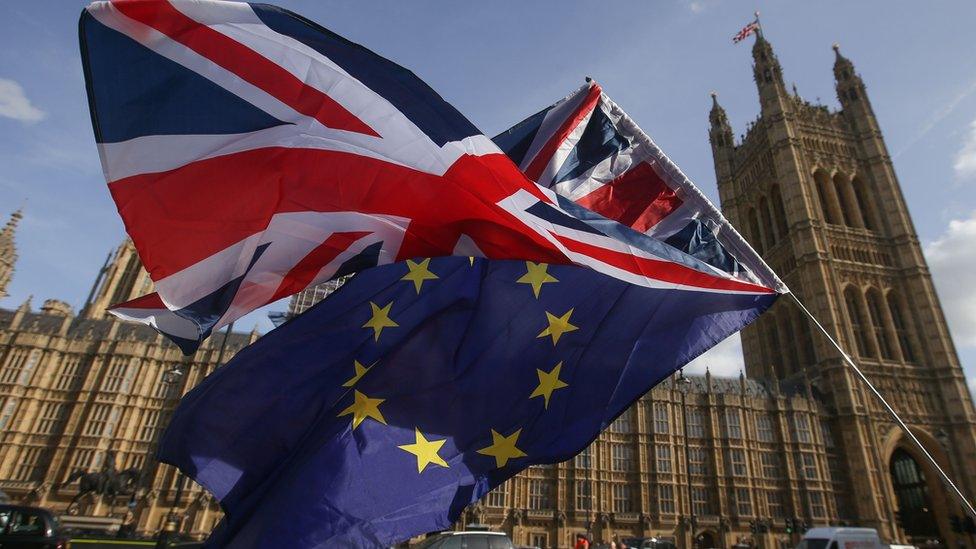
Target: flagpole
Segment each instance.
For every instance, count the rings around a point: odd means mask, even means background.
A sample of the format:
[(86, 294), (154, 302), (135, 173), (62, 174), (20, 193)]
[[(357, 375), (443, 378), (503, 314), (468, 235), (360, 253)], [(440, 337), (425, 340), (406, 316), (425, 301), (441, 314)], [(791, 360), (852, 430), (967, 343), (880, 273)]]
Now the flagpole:
[(760, 20), (760, 11), (757, 9), (754, 13), (755, 18), (755, 22), (757, 26), (757, 34), (761, 37), (763, 37), (761, 21)]
[(935, 469), (943, 482), (955, 495), (964, 508), (972, 518), (976, 519), (976, 510), (942, 468), (914, 434), (894, 409), (886, 400), (847, 353), (841, 347), (838, 343), (791, 290), (790, 294), (795, 302), (807, 316), (819, 329), (837, 351), (841, 353), (845, 361), (853, 370), (864, 384), (883, 405), (890, 415)]

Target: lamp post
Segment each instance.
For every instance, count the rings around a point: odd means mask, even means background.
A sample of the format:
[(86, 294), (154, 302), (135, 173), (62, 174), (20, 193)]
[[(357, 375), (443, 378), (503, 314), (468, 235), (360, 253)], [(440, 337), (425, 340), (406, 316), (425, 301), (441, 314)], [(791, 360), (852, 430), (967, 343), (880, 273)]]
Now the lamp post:
[(679, 372), (678, 378), (679, 388), (681, 395), (682, 417), (682, 423), (683, 431), (682, 435), (686, 477), (686, 500), (688, 504), (689, 515), (684, 523), (687, 530), (686, 542), (685, 547), (688, 549), (694, 545), (694, 534), (697, 524), (697, 518), (695, 514), (691, 495), (692, 493), (690, 459), (688, 426), (687, 415), (686, 396), (691, 384), (691, 380), (683, 375), (683, 367)]

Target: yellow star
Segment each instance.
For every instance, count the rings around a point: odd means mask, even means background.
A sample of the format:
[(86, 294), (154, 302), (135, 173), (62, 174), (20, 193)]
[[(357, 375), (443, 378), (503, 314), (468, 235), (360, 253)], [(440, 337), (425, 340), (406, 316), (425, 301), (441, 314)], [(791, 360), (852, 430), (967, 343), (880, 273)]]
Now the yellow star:
[(424, 281), (436, 279), (439, 277), (430, 271), (428, 267), (431, 258), (427, 258), (417, 264), (411, 260), (406, 261), (409, 271), (401, 280), (408, 280), (414, 283), (417, 293), (419, 294)]
[(362, 326), (365, 328), (372, 328), (374, 331), (374, 342), (378, 340), (383, 329), (387, 327), (398, 327), (398, 324), (389, 318), (389, 313), (392, 306), (392, 302), (381, 308), (371, 301), (370, 304), (372, 317)]
[(427, 465), (432, 463), (444, 467), (449, 467), (447, 463), (437, 454), (447, 439), (429, 441), (424, 437), (419, 428), (415, 428), (415, 443), (397, 446), (398, 448), (415, 455), (417, 459), (417, 463), (418, 473), (423, 472)]
[(567, 387), (569, 386), (559, 378), (562, 362), (560, 361), (551, 371), (547, 373), (540, 369), (537, 369), (539, 384), (529, 398), (541, 396), (544, 398), (544, 408), (547, 409), (549, 400), (554, 390)]
[(378, 399), (370, 398), (357, 390), (354, 390), (354, 403), (337, 415), (337, 417), (353, 414), (353, 429), (355, 429), (368, 417), (386, 425), (386, 421), (377, 407), (386, 399)]
[(494, 457), (496, 461), (496, 467), (500, 468), (505, 466), (510, 459), (514, 458), (525, 457), (526, 455), (523, 451), (516, 447), (517, 440), (521, 432), (521, 428), (506, 437), (491, 428), (492, 442), (490, 446), (477, 450), (477, 453)]
[(366, 373), (377, 363), (375, 362), (367, 367), (363, 366), (358, 360), (354, 360), (354, 369), (355, 375), (347, 381), (341, 386), (346, 387), (351, 387), (355, 385), (362, 377)]
[(535, 297), (538, 298), (543, 284), (558, 282), (556, 278), (550, 275), (547, 271), (548, 264), (544, 263), (534, 263), (526, 260), (527, 272), (517, 280), (517, 283), (523, 283), (531, 285)]
[(549, 326), (540, 333), (536, 338), (540, 338), (551, 335), (554, 345), (556, 345), (562, 334), (579, 329), (569, 322), (573, 310), (572, 308), (559, 318), (547, 311), (546, 314)]

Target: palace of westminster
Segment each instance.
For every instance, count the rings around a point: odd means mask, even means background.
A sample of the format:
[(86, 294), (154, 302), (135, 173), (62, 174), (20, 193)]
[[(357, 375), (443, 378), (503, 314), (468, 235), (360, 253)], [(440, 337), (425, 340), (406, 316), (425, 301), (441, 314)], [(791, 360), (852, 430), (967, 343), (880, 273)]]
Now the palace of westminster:
[[(876, 528), (885, 541), (922, 544), (939, 539), (947, 547), (976, 547), (976, 538), (953, 527), (952, 517), (964, 515), (926, 462), (824, 338), (813, 330), (791, 299), (783, 299), (741, 334), (747, 377), (673, 376), (638, 401), (587, 449), (568, 462), (525, 470), (464, 512), (461, 524), (481, 523), (510, 533), (517, 545), (570, 547), (576, 534), (590, 532), (597, 541), (643, 535), (671, 539), (680, 547), (790, 547), (800, 539), (796, 525), (856, 525)], [(888, 152), (860, 75), (837, 48), (834, 69), (839, 111), (808, 102), (786, 89), (780, 64), (769, 43), (760, 35), (753, 46), (754, 77), (759, 93), (760, 115), (738, 141), (716, 99), (710, 113), (710, 139), (723, 212), (840, 343), (851, 353), (936, 460), (972, 499), (976, 494), (976, 412)], [(147, 327), (119, 322), (105, 313), (106, 306), (146, 294), (153, 286), (128, 240), (111, 254), (80, 311), (51, 298), (34, 311), (31, 302), (0, 310), (0, 489), (13, 500), (77, 516), (108, 517), (150, 536), (176, 515), (182, 533), (203, 538), (221, 517), (219, 505), (202, 489), (150, 457), (178, 398), (233, 354), (256, 339), (258, 333), (218, 333), (190, 358)], [(77, 470), (93, 472), (137, 468), (145, 479), (131, 497), (84, 497), (69, 507), (79, 484), (64, 482)], [(18, 211), (0, 232), (0, 298), (4, 297), (15, 266)], [(293, 297), (290, 313), (299, 313), (325, 293), (320, 289)]]

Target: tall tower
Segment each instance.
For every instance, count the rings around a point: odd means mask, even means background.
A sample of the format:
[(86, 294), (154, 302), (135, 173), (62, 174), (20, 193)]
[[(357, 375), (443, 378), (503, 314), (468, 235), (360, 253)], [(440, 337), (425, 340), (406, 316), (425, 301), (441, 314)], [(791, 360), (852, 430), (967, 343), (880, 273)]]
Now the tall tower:
[(17, 226), (22, 216), (21, 210), (17, 210), (11, 216), (9, 220), (0, 232), (0, 299), (8, 295), (7, 288), (12, 278), (17, 257), (17, 252), (14, 239)]
[(112, 253), (107, 258), (95, 281), (81, 313), (82, 317), (94, 319), (106, 317), (106, 309), (111, 306), (123, 302), (145, 295), (153, 291), (153, 283), (148, 273), (143, 266), (134, 245), (130, 239), (126, 238), (124, 242)]
[[(807, 102), (784, 88), (781, 68), (770, 43), (759, 34), (752, 51), (761, 112), (740, 143), (735, 143), (724, 111), (715, 100), (710, 115), (710, 138), (723, 211), (824, 326), (853, 356), (934, 457), (970, 498), (976, 491), (976, 413), (896, 175), (862, 78), (835, 44), (834, 73), (840, 111)], [(860, 525), (876, 527), (885, 539), (918, 541), (939, 538), (949, 545), (972, 544), (971, 538), (952, 532), (950, 517), (963, 514), (933, 470), (822, 337), (816, 336), (793, 302), (785, 298), (742, 334), (746, 370), (751, 377), (770, 378), (787, 383), (809, 380), (833, 416), (832, 427), (843, 445), (852, 494), (835, 502), (837, 515)]]

